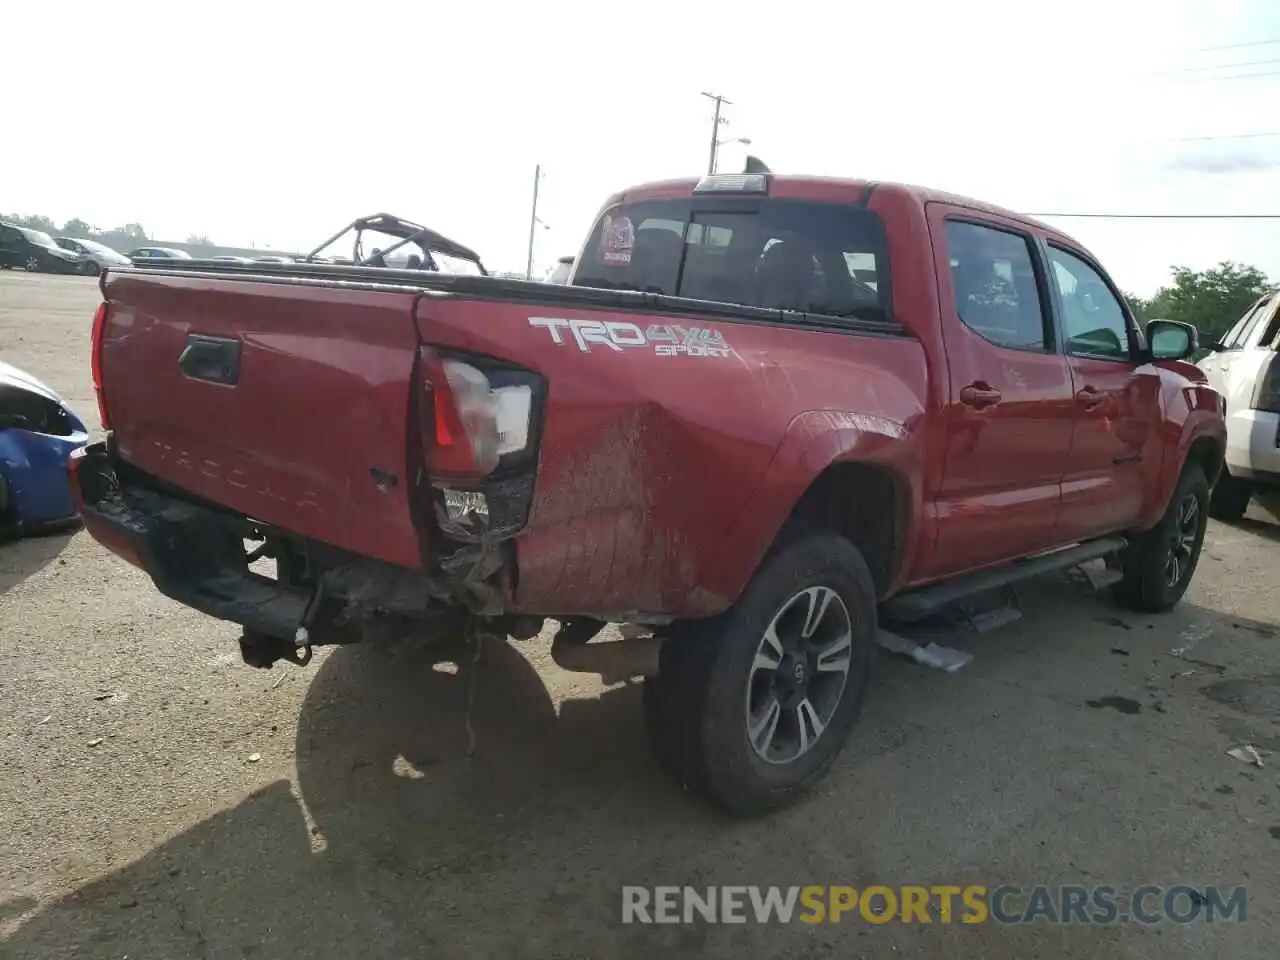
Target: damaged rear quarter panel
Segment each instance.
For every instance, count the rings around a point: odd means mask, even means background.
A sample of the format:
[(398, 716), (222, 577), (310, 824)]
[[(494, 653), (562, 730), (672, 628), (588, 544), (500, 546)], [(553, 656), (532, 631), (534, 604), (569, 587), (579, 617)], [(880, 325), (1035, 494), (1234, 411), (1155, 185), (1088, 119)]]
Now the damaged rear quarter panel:
[[(849, 432), (863, 430), (897, 441), (922, 408), (925, 385), (922, 349), (914, 340), (754, 323), (427, 297), (420, 304), (417, 323), (424, 342), (500, 357), (536, 370), (548, 379), (548, 398), (534, 501), (527, 526), (516, 542), (519, 576), (513, 609), (548, 614), (706, 616), (725, 609), (736, 597), (776, 529), (815, 474), (815, 463), (832, 450), (858, 450)], [(659, 343), (636, 337), (632, 325), (642, 331), (672, 326), (705, 329), (704, 342), (725, 343), (720, 355), (668, 354)], [(815, 453), (788, 457), (782, 478), (769, 468), (795, 422), (804, 424), (798, 435)], [(623, 346), (611, 346), (599, 337), (575, 338), (573, 320), (611, 324)], [(723, 558), (728, 542), (753, 555)], [(777, 495), (758, 495), (766, 477)], [(767, 516), (743, 517), (747, 505)]]

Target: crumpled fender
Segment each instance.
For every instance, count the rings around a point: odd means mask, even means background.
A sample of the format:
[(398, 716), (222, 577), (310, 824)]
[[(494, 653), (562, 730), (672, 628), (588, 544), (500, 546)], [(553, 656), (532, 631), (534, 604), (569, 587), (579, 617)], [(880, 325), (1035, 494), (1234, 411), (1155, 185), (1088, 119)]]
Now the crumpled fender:
[[(726, 537), (716, 561), (710, 568), (717, 575), (712, 591), (726, 600), (726, 606), (736, 600), (800, 498), (828, 466), (846, 461), (884, 467), (895, 476), (908, 497), (907, 526), (905, 532), (903, 556), (919, 548), (924, 531), (919, 528), (923, 512), (923, 443), (913, 421), (906, 423), (871, 414), (843, 411), (813, 410), (798, 414), (790, 423), (783, 440), (737, 521)], [(890, 589), (897, 584), (908, 566), (899, 560)]]

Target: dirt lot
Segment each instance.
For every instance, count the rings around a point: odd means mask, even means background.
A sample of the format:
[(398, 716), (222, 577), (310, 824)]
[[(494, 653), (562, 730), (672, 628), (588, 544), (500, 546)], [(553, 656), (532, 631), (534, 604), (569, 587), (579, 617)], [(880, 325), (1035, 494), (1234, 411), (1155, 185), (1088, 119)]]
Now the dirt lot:
[[(833, 957), (1273, 957), (1280, 884), (1280, 768), (1253, 768), (1225, 754), (1243, 741), (1280, 752), (1278, 525), (1256, 508), (1240, 526), (1212, 525), (1200, 571), (1185, 604), (1170, 616), (1129, 616), (1065, 577), (1026, 588), (1022, 623), (952, 640), (977, 658), (954, 676), (882, 657), (878, 688), (849, 748), (817, 797), (764, 823), (729, 823), (681, 794), (660, 775), (644, 746), (636, 687), (602, 688), (550, 664), (545, 641), (491, 649), (474, 687), (475, 756), (466, 757), (469, 671), (358, 646), (318, 656), (310, 667), (255, 671), (239, 663), (234, 629), (161, 599), (145, 577), (79, 535), (0, 546), (0, 958), (180, 958), (521, 957)], [(622, 884), (737, 884), (1081, 884), (1248, 885), (1245, 924), (976, 927), (871, 925), (858, 918), (833, 926), (623, 926), (619, 921)], [(60, 388), (88, 421), (97, 419), (88, 376), (89, 327), (98, 292), (93, 281), (0, 273), (0, 355)]]

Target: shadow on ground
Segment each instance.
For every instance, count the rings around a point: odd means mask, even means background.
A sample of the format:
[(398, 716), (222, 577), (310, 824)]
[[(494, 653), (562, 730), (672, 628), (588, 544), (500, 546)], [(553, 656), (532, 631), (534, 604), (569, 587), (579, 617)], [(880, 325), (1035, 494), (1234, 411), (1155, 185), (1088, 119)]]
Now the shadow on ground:
[(12, 589), (57, 559), (73, 537), (75, 531), (65, 531), (10, 541), (0, 540), (0, 595)]
[[(1035, 632), (980, 638), (974, 686), (966, 697), (966, 673), (949, 676), (884, 657), (876, 702), (827, 785), (811, 800), (761, 823), (730, 822), (681, 794), (658, 773), (642, 739), (638, 689), (624, 686), (554, 708), (538, 673), (514, 646), (493, 643), (479, 672), (436, 665), (424, 652), (357, 647), (337, 651), (319, 667), (299, 718), (296, 751), (299, 797), (284, 779), (152, 850), (141, 859), (35, 912), (0, 949), (11, 960), (61, 957), (206, 958), (495, 957), (652, 957), (657, 950), (682, 955), (810, 957), (882, 955), (892, 941), (917, 950), (928, 930), (850, 925), (820, 928), (674, 926), (641, 928), (618, 923), (622, 884), (795, 883), (823, 870), (827, 882), (910, 882), (927, 870), (982, 876), (992, 862), (972, 852), (1023, 843), (1056, 867), (1055, 855), (994, 815), (1034, 782), (1056, 779), (1065, 757), (1024, 752), (1067, 714), (1087, 725), (1162, 722), (1148, 704), (1141, 719), (1086, 703), (1085, 696), (1149, 696), (1119, 669), (1144, 657), (1156, 661), (1191, 624), (1213, 622), (1220, 633), (1242, 632), (1229, 617), (1189, 605), (1165, 619), (1115, 626), (1114, 607), (1059, 584), (1051, 618), (1070, 605), (1074, 650), (1036, 645)], [(1069, 942), (1060, 929), (940, 929), (949, 956), (1148, 956), (1120, 946), (1118, 929), (1094, 929)], [(906, 744), (914, 747), (893, 759), (898, 775), (941, 768), (938, 782), (921, 773), (911, 805), (924, 820), (903, 830), (940, 831), (935, 842), (903, 847), (882, 807), (874, 823), (862, 822), (871, 801), (862, 767)], [(948, 780), (949, 735), (989, 731), (990, 749), (1011, 755), (990, 786)], [(1035, 700), (1037, 675), (1056, 673), (1073, 656), (1107, 679), (1080, 694)], [(949, 836), (943, 803), (949, 785), (987, 799), (992, 817)], [(1007, 684), (1018, 688), (1004, 717), (992, 722), (989, 694)], [(904, 788), (879, 765), (889, 808), (900, 807)], [(32, 904), (0, 904), (0, 916), (27, 911)], [(1204, 670), (1206, 680), (1221, 681), (1223, 670)]]
[(1273, 542), (1280, 543), (1280, 525), (1251, 517), (1246, 517), (1229, 525), (1234, 528)]

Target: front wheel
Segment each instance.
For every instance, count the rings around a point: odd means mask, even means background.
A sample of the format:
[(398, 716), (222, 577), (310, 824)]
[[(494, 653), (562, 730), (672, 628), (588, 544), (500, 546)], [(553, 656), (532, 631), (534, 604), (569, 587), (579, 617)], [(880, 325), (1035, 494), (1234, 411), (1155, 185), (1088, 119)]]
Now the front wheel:
[(39, 269), (39, 261), (37, 257), (31, 256), (25, 261), (25, 270), (28, 272), (37, 272)]
[(776, 810), (793, 802), (827, 772), (847, 740), (865, 699), (874, 658), (876, 626), (876, 592), (865, 561), (851, 542), (833, 535), (815, 535), (791, 544), (768, 557), (733, 609), (713, 619), (682, 624), (662, 647), (659, 675), (645, 682), (644, 699), (649, 735), (660, 764), (683, 786), (700, 793), (735, 814), (749, 816)]
[(100, 268), (99, 264), (92, 260), (86, 260), (81, 267), (81, 271), (84, 275), (92, 277), (98, 276), (100, 272)]
[(1122, 553), (1123, 578), (1116, 586), (1116, 598), (1126, 606), (1139, 612), (1164, 612), (1176, 605), (1185, 593), (1197, 566), (1207, 525), (1210, 494), (1208, 483), (1202, 468), (1196, 464), (1187, 464), (1164, 515), (1156, 526), (1136, 537)]

